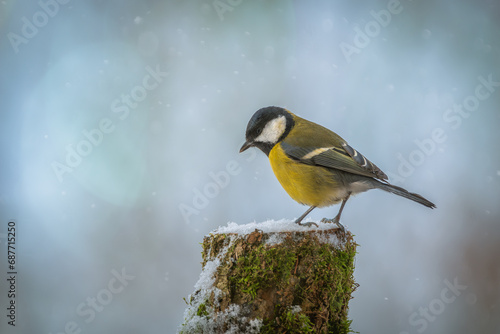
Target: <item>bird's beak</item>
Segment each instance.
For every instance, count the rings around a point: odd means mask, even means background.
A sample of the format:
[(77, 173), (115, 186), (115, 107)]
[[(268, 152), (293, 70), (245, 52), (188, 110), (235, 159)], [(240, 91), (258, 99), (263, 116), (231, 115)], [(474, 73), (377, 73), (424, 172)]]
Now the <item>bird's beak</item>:
[(239, 152), (241, 153), (248, 149), (249, 148), (253, 146), (253, 142), (247, 141), (241, 146), (243, 147), (241, 147)]

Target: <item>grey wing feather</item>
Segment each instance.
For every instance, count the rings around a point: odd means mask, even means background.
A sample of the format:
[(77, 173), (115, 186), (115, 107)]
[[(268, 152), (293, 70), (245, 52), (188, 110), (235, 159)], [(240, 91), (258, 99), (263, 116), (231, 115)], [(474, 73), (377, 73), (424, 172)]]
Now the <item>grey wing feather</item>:
[(342, 143), (342, 147), (333, 147), (317, 148), (311, 147), (307, 148), (294, 146), (282, 141), (281, 145), (286, 154), (292, 158), (306, 164), (315, 165), (342, 170), (348, 172), (355, 174), (378, 178), (383, 181), (388, 179), (387, 175), (374, 164), (367, 159), (360, 153), (346, 143)]
[(387, 180), (388, 178), (386, 174), (379, 168), (360, 153), (353, 148), (345, 142), (341, 144), (344, 149), (358, 165), (368, 170), (375, 175), (376, 178), (383, 180)]

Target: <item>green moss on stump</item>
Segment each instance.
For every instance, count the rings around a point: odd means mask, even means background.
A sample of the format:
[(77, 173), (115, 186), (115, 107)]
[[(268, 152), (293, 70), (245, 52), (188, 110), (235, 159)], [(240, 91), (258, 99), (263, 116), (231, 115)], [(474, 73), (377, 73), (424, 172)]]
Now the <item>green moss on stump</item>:
[(251, 233), (242, 235), (213, 233), (205, 237), (203, 243), (203, 268), (212, 267), (211, 280), (212, 288), (202, 287), (190, 297), (184, 323), (180, 333), (224, 333), (229, 330), (233, 333), (349, 333), (351, 321), (347, 317), (349, 300), (357, 285), (353, 278), (356, 245), (349, 231), (343, 237), (335, 226), (330, 228), (318, 229), (313, 228), (300, 231), (265, 233), (257, 229)]

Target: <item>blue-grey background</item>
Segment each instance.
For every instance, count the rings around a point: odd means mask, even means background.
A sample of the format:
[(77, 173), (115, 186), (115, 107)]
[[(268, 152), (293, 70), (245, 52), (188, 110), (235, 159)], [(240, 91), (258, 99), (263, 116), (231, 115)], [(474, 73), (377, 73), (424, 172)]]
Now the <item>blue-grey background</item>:
[[(391, 176), (392, 181), (432, 200), (439, 207), (433, 211), (404, 199), (375, 190), (349, 200), (341, 220), (354, 233), (359, 246), (354, 277), (360, 285), (349, 306), (354, 329), (362, 333), (499, 333), (500, 261), (500, 156), (498, 152), (500, 116), (500, 9), (498, 1), (243, 1), (20, 1), (8, 0), (0, 2), (0, 246), (2, 278), (6, 276), (6, 230), (9, 219), (17, 222), (18, 303), (16, 328), (7, 325), (7, 281), (0, 280), (1, 333), (54, 333), (80, 331), (84, 333), (173, 333), (183, 320), (184, 300), (192, 291), (201, 269), (200, 243), (206, 233), (230, 221), (240, 223), (298, 217), (306, 209), (290, 199), (274, 177), (266, 157), (255, 149), (238, 155), (248, 119), (259, 108), (270, 105), (285, 106), (297, 114), (332, 129)], [(310, 218), (334, 217), (339, 207), (313, 210)], [(116, 272), (128, 275), (122, 284), (115, 279)], [(482, 81), (490, 81), (489, 88), (479, 86)]]

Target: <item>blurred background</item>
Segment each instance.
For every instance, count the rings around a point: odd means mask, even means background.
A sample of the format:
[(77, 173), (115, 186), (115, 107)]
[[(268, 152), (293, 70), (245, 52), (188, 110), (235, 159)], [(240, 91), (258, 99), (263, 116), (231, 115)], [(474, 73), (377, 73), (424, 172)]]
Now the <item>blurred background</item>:
[[(0, 2), (0, 240), (2, 277), (7, 277), (7, 222), (14, 220), (17, 226), (17, 316), (15, 329), (7, 323), (7, 280), (0, 280), (1, 333), (110, 333), (174, 333), (183, 321), (184, 299), (191, 293), (201, 270), (201, 241), (213, 229), (228, 224), (298, 217), (307, 209), (291, 200), (275, 178), (264, 154), (254, 149), (238, 155), (248, 120), (258, 108), (276, 104), (336, 131), (389, 175), (391, 181), (435, 202), (435, 211), (381, 191), (370, 191), (348, 201), (342, 220), (359, 244), (355, 275), (359, 286), (349, 307), (354, 330), (364, 333), (500, 333), (500, 153), (500, 4), (496, 1), (246, 1), (238, 0), (194, 1), (77, 1), (59, 0), (23, 1), (8, 0)], [(309, 217), (314, 220), (336, 215), (338, 207), (314, 210)]]

